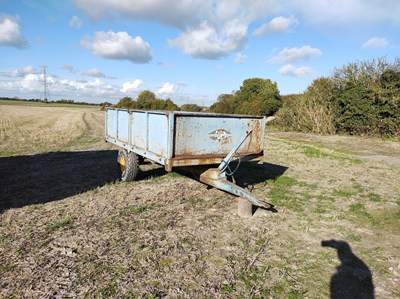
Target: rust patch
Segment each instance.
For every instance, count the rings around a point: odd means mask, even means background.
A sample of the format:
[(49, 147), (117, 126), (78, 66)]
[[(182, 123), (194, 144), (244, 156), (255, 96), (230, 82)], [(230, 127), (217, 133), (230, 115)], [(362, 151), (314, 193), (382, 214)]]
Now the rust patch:
[(249, 137), (248, 150), (253, 149), (255, 150), (253, 151), (260, 151), (264, 149), (261, 149), (262, 140), (261, 131), (262, 133), (261, 124), (262, 122), (259, 120), (251, 120), (248, 124), (248, 131), (252, 131)]
[[(183, 155), (175, 157), (170, 160), (170, 167), (185, 166), (210, 165), (211, 164), (220, 164), (224, 157), (225, 159), (226, 154), (220, 154), (216, 155), (215, 154), (211, 155)], [(253, 152), (240, 153), (240, 157), (246, 160), (249, 160), (245, 158), (247, 157), (253, 159), (263, 155), (263, 151), (257, 153)], [(237, 160), (239, 157), (235, 156), (232, 160)]]
[(174, 157), (173, 160), (179, 160), (196, 159), (208, 159), (223, 158), (227, 155), (223, 153), (220, 154), (216, 154), (198, 155), (184, 154)]

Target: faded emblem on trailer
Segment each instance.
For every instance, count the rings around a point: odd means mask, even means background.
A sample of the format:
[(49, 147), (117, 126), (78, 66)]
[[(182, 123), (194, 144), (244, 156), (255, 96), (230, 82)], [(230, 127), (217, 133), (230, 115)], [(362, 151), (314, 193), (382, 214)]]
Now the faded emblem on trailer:
[(226, 142), (230, 141), (231, 137), (232, 137), (231, 133), (223, 129), (218, 129), (213, 131), (208, 134), (210, 139), (215, 140), (217, 140), (221, 142)]

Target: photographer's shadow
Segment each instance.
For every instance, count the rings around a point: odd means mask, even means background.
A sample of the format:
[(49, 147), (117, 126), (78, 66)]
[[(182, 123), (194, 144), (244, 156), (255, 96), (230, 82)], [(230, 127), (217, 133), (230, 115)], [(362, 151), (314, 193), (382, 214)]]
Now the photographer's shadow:
[(371, 299), (375, 298), (374, 293), (374, 288), (371, 271), (365, 263), (353, 253), (349, 244), (344, 241), (330, 240), (326, 240), (321, 242), (322, 247), (330, 247), (337, 250), (338, 257), (341, 263), (336, 269), (337, 269), (336, 273), (331, 277), (330, 286), (331, 299), (358, 299), (356, 298), (365, 299)]

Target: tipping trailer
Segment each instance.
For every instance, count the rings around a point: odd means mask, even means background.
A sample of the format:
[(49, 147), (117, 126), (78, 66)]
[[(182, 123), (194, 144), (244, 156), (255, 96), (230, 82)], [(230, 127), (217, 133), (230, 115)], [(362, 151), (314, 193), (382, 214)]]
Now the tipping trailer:
[[(254, 205), (266, 208), (273, 207), (263, 199), (257, 197), (247, 190), (238, 186), (227, 178), (237, 171), (230, 168), (230, 162), (234, 160), (247, 160), (262, 159), (264, 147), (264, 134), (266, 122), (266, 118), (261, 116), (233, 115), (193, 112), (169, 111), (149, 111), (107, 108), (105, 122), (105, 140), (120, 147), (117, 160), (120, 166), (122, 180), (127, 181), (135, 180), (139, 167), (140, 162), (145, 158), (161, 165), (169, 172), (178, 167), (187, 167), (198, 168), (201, 164), (210, 166), (200, 174), (200, 181), (245, 199)], [(219, 163), (218, 167), (212, 166)]]

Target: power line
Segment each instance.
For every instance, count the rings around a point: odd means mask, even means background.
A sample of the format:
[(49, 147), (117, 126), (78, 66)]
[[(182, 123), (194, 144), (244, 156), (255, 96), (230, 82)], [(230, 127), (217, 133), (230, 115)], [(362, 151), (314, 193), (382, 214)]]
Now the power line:
[(42, 79), (43, 86), (43, 98), (44, 102), (48, 102), (49, 99), (50, 101), (50, 93), (48, 87), (47, 79), (46, 66), (43, 66), (43, 81)]

